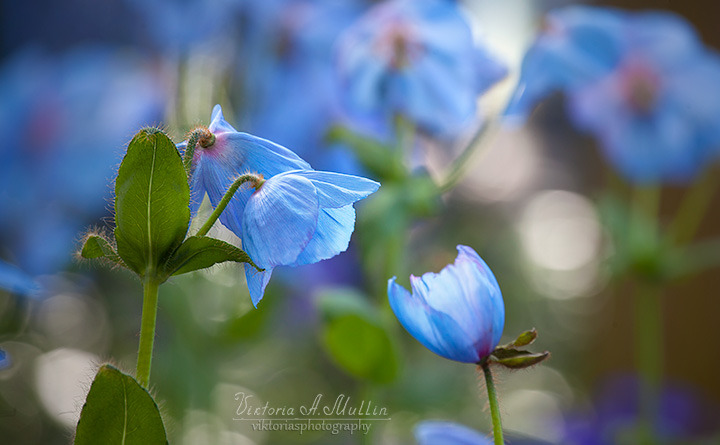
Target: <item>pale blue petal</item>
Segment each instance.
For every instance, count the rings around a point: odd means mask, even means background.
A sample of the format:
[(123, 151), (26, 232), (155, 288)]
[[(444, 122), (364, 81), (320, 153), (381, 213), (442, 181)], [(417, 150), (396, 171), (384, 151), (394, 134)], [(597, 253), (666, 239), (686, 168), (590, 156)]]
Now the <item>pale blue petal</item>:
[(223, 115), (221, 106), (218, 104), (214, 106), (211, 115), (211, 122), (208, 129), (214, 134), (225, 132), (236, 132), (235, 128), (231, 126), (228, 122), (226, 122)]
[(429, 350), (443, 357), (453, 360), (469, 363), (477, 363), (481, 358), (477, 353), (471, 338), (455, 321), (446, 314), (435, 310), (426, 303), (421, 296), (411, 294), (401, 286), (395, 283), (395, 276), (388, 281), (388, 294), (391, 307), (397, 318), (407, 331)]
[(311, 239), (317, 228), (319, 208), (317, 195), (314, 185), (307, 179), (289, 174), (283, 174), (269, 179), (249, 199), (242, 223), (243, 247), (257, 265), (263, 268), (293, 264)]
[(262, 299), (264, 295), (264, 291), (272, 275), (273, 267), (266, 267), (264, 271), (261, 272), (249, 264), (244, 264), (246, 280), (249, 292), (253, 305), (257, 308), (258, 304)]
[(423, 421), (414, 428), (415, 437), (419, 445), (492, 445), (492, 440), (486, 436), (472, 429), (456, 423), (444, 421)]
[(446, 315), (456, 322), (479, 357), (484, 357), (490, 354), (499, 341), (504, 324), (504, 306), (500, 289), (492, 273), (485, 263), (470, 247), (458, 246), (459, 253), (455, 263), (447, 266), (439, 273), (428, 272), (421, 277), (410, 276), (414, 296), (423, 298), (430, 308)]
[(324, 208), (335, 208), (347, 206), (368, 196), (377, 190), (381, 185), (375, 181), (352, 175), (330, 172), (308, 170), (306, 171), (296, 171), (291, 174), (309, 179), (313, 184), (317, 191), (320, 206)]
[(346, 206), (338, 208), (329, 208), (321, 209), (319, 213), (317, 228), (312, 238), (300, 255), (294, 265), (312, 264), (322, 260), (329, 259), (346, 250), (349, 244), (350, 239), (354, 229), (355, 217), (355, 211), (351, 204)]

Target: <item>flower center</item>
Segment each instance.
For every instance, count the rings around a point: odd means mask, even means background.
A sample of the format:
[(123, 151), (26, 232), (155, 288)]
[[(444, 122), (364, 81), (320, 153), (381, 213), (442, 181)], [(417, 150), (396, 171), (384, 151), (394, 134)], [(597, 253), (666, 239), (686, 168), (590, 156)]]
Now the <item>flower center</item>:
[(631, 65), (623, 69), (622, 75), (622, 86), (625, 98), (632, 109), (641, 114), (647, 114), (653, 111), (658, 100), (660, 83), (656, 74), (647, 67), (635, 65)]

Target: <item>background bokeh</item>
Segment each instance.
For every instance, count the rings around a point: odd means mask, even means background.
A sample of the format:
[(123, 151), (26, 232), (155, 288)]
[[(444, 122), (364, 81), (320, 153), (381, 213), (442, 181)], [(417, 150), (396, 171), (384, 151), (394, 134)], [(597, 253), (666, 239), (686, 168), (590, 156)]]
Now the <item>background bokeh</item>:
[[(171, 444), (413, 443), (412, 426), (424, 419), (449, 419), (489, 433), (484, 390), (473, 367), (444, 360), (425, 349), (402, 329), (387, 309), (386, 280), (395, 274), (405, 286), (409, 275), (438, 270), (455, 259), (457, 243), (472, 246), (494, 270), (507, 306), (504, 341), (533, 326), (540, 332), (536, 348), (551, 350), (552, 359), (530, 370), (497, 373), (505, 427), (516, 443), (614, 443), (569, 441), (568, 430), (591, 423), (601, 437), (604, 420), (632, 416), (635, 364), (633, 282), (614, 273), (613, 258), (618, 249), (606, 220), (608, 189), (621, 200), (630, 192), (599, 153), (596, 142), (569, 124), (560, 94), (543, 102), (524, 126), (499, 129), (471, 162), (458, 186), (435, 201), (414, 203), (411, 217), (390, 212), (382, 194), (358, 205), (358, 225), (348, 252), (319, 264), (277, 271), (258, 310), (252, 307), (240, 265), (225, 265), (173, 279), (161, 288), (151, 387), (163, 413)], [(128, 141), (142, 125), (161, 125), (177, 143), (194, 125), (207, 124), (213, 104), (221, 103), (227, 120), (237, 128), (288, 146), (318, 169), (368, 174), (350, 149), (325, 138), (331, 123), (342, 123), (333, 88), (335, 39), (376, 1), (227, 0), (201, 1), (146, 0), (3, 2), (0, 6), (0, 285), (0, 443), (57, 444), (70, 442), (89, 385), (98, 365), (108, 361), (127, 371), (134, 370), (141, 311), (141, 284), (128, 273), (77, 261), (73, 254), (84, 231), (93, 226), (111, 228), (113, 176)], [(690, 432), (674, 443), (720, 443), (720, 349), (714, 335), (720, 306), (716, 266), (662, 288), (664, 387), (669, 390), (668, 416)], [(461, 3), (478, 36), (508, 67), (510, 75), (481, 98), (477, 121), (502, 110), (516, 82), (522, 56), (540, 28), (545, 11), (577, 2), (554, 0), (468, 0)], [(318, 393), (330, 401), (342, 394), (387, 408), (391, 421), (373, 423), (371, 436), (254, 431), (250, 422), (235, 421), (238, 393), (252, 394), (257, 404), (280, 407), (310, 404)], [(338, 365), (328, 341), (334, 305), (347, 300), (366, 302), (389, 332), (393, 361), (381, 376), (357, 377)], [(663, 2), (649, 1), (585, 2), (628, 9), (658, 8), (677, 12), (693, 24), (708, 47), (720, 48), (720, 5), (713, 1)], [(410, 168), (438, 179), (470, 137), (471, 130), (450, 141), (428, 141), (421, 152), (405, 161)], [(696, 238), (713, 239), (720, 236), (720, 199), (715, 189)], [(673, 219), (689, 186), (663, 186), (660, 220)], [(406, 216), (407, 243), (387, 228)], [(368, 341), (368, 357), (385, 344)], [(214, 228), (214, 235), (233, 241), (230, 232)], [(720, 174), (717, 166), (708, 166), (705, 178)]]

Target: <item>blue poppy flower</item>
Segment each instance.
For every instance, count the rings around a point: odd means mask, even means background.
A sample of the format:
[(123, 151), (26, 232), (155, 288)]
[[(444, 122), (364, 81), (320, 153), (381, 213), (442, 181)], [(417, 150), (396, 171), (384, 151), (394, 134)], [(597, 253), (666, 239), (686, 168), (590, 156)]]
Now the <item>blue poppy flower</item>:
[(347, 249), (355, 222), (355, 211), (352, 204), (366, 197), (378, 189), (379, 184), (374, 181), (356, 176), (309, 170), (295, 170), (276, 175), (266, 180), (248, 199), (242, 222), (242, 238), (243, 248), (258, 266), (265, 269), (262, 273), (251, 266), (245, 266), (248, 288), (255, 307), (261, 299), (274, 267), (281, 266), (296, 266), (314, 263), (334, 256)]
[[(191, 207), (194, 212), (207, 194), (213, 206), (217, 205), (237, 176), (246, 173), (255, 173), (267, 178), (289, 170), (310, 169), (310, 165), (288, 149), (265, 139), (237, 131), (224, 119), (221, 107), (217, 104), (212, 111), (211, 122), (208, 129), (215, 137), (214, 143), (207, 147), (196, 146), (194, 154), (191, 188), (192, 198)], [(221, 222), (242, 239), (242, 216), (245, 205), (252, 192), (250, 188), (244, 187), (237, 191), (220, 218)], [(184, 151), (187, 141), (177, 145)]]
[(426, 130), (438, 136), (452, 135), (475, 117), (477, 96), (506, 75), (506, 67), (492, 57), (486, 49), (476, 45), (468, 22), (454, 2), (442, 0), (392, 0), (376, 5), (341, 37), (338, 47), (338, 69), (345, 108), (351, 119), (365, 120), (380, 119), (388, 123), (394, 114), (402, 114)]
[(423, 421), (414, 428), (414, 435), (419, 445), (490, 445), (493, 443), (491, 439), (470, 428), (464, 426), (453, 422), (443, 421)]
[(606, 156), (614, 166), (630, 180), (640, 183), (689, 180), (707, 163), (717, 157), (720, 138), (720, 56), (704, 47), (691, 25), (675, 14), (657, 12), (636, 14), (590, 7), (574, 7), (550, 15), (548, 29), (526, 55), (519, 88), (508, 113), (523, 117), (537, 100), (557, 89), (566, 92), (571, 120), (580, 128), (596, 135)]
[(396, 316), (406, 330), (431, 351), (448, 359), (469, 363), (477, 363), (492, 353), (500, 339), (504, 325), (505, 310), (502, 295), (498, 284), (491, 270), (472, 248), (458, 244), (458, 255), (454, 264), (447, 265), (439, 274), (429, 272), (420, 277), (410, 276), (412, 294), (395, 282), (395, 276), (388, 281), (388, 292), (390, 304)]

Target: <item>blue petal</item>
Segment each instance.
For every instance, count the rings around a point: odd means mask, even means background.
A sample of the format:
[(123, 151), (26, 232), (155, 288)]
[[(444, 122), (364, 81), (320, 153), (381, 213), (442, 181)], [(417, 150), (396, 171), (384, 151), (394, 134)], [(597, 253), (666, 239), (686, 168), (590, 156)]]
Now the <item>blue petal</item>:
[(40, 290), (40, 285), (33, 279), (30, 276), (19, 269), (1, 260), (0, 261), (0, 288), (4, 289), (12, 293), (24, 296), (32, 296), (37, 294)]
[(616, 10), (578, 6), (572, 6), (549, 13), (547, 17), (548, 28), (527, 52), (523, 60), (519, 82), (507, 109), (505, 115), (513, 119), (524, 120), (538, 101), (558, 90), (573, 88), (595, 80), (608, 72), (618, 63), (623, 44), (620, 38), (624, 33), (620, 32), (625, 15)]
[(491, 445), (492, 441), (488, 437), (483, 435), (472, 429), (456, 423), (444, 421), (424, 421), (415, 426), (414, 432), (418, 445)]
[(337, 208), (346, 206), (367, 197), (379, 188), (380, 184), (372, 180), (352, 175), (330, 172), (308, 170), (306, 171), (294, 171), (293, 175), (303, 177), (309, 179), (313, 184), (317, 191), (320, 206), (324, 208)]
[[(288, 149), (268, 140), (245, 133), (237, 132), (224, 120), (221, 108), (217, 105), (213, 111), (213, 119), (209, 128), (216, 137), (215, 144), (209, 148), (196, 150), (196, 161), (191, 186), (194, 207), (199, 205), (206, 192), (213, 206), (217, 205), (237, 176), (246, 173), (256, 173), (268, 178), (289, 170), (302, 169), (311, 169), (310, 165)], [(242, 213), (252, 192), (250, 188), (246, 186), (237, 191), (220, 218), (220, 222), (242, 239)]]
[(266, 267), (264, 271), (260, 272), (252, 266), (246, 263), (244, 264), (246, 280), (250, 296), (254, 307), (257, 308), (258, 304), (262, 299), (264, 295), (264, 291), (272, 275), (273, 267)]
[(263, 268), (293, 264), (311, 239), (318, 225), (319, 204), (315, 188), (309, 180), (292, 174), (282, 174), (269, 179), (249, 199), (242, 223), (243, 247), (257, 265)]
[(354, 229), (355, 217), (355, 211), (351, 204), (346, 206), (338, 208), (329, 208), (321, 209), (319, 213), (317, 228), (312, 238), (300, 255), (294, 265), (302, 265), (315, 263), (319, 261), (331, 258), (346, 250), (349, 244), (350, 239)]
[(481, 358), (477, 353), (470, 336), (451, 318), (446, 314), (435, 310), (426, 303), (421, 296), (411, 294), (401, 286), (395, 283), (395, 276), (388, 281), (388, 294), (391, 307), (397, 318), (407, 331), (428, 349), (441, 356), (453, 360), (469, 363), (477, 363)]
[(224, 132), (238, 132), (227, 122), (226, 122), (223, 115), (221, 106), (218, 104), (214, 106), (211, 115), (211, 122), (208, 128), (213, 134)]

